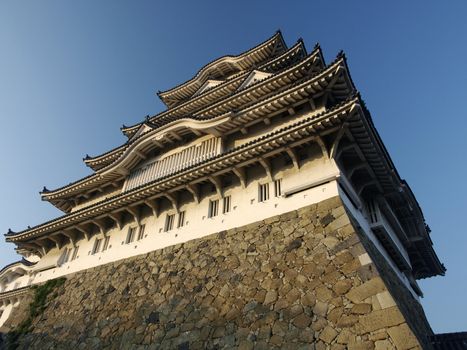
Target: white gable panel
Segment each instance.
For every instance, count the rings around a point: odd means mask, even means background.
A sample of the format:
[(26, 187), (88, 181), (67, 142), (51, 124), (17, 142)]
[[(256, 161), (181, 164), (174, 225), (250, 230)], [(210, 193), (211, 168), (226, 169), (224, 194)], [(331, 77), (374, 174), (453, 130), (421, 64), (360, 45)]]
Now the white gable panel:
[(268, 73), (259, 71), (255, 70), (251, 72), (240, 86), (238, 89), (239, 90), (243, 89), (255, 83), (260, 80), (262, 80), (272, 75), (272, 73)]

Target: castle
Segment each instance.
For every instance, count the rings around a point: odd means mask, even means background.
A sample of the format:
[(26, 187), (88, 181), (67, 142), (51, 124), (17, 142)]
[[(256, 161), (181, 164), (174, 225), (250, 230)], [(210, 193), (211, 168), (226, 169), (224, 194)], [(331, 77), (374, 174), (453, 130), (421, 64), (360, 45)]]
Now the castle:
[[(64, 275), (67, 279), (56, 302), (51, 300), (45, 321), (35, 323), (33, 331), (23, 339), (23, 348), (62, 344), (86, 344), (85, 348), (129, 346), (147, 348), (295, 348), (315, 343), (316, 349), (365, 348), (430, 348), (433, 335), (420, 304), (421, 290), (416, 280), (444, 274), (444, 268), (433, 249), (428, 225), (410, 187), (399, 175), (350, 76), (345, 54), (339, 53), (333, 62), (326, 63), (319, 45), (308, 53), (302, 40), (288, 48), (280, 32), (240, 55), (220, 57), (201, 68), (192, 79), (158, 95), (168, 109), (135, 125), (120, 128), (128, 139), (123, 145), (95, 157), (86, 156), (84, 162), (94, 173), (60, 188), (41, 191), (41, 197), (64, 212), (62, 216), (19, 232), (10, 231), (4, 236), (24, 258), (0, 270), (0, 331), (13, 330), (17, 313), (24, 308), (32, 287)], [(53, 326), (55, 336), (43, 331)], [(100, 330), (91, 337), (91, 328)]]

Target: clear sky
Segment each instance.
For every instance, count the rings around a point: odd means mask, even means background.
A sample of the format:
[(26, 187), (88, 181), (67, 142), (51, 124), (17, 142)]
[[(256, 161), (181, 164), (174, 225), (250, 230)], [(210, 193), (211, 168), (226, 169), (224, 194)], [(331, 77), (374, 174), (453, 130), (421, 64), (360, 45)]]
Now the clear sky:
[[(319, 41), (329, 63), (341, 48), (346, 52), (353, 79), (372, 113), (376, 125), (402, 177), (409, 182), (431, 227), (436, 251), (447, 268), (446, 276), (421, 281), (425, 310), (435, 332), (466, 331), (467, 297), (467, 238), (464, 216), (467, 211), (467, 188), (464, 176), (467, 171), (467, 118), (465, 104), (467, 97), (467, 1), (271, 1), (104, 1), (51, 1), (16, 1), (2, 0), (0, 7), (0, 232), (23, 229), (60, 215), (49, 203), (41, 202), (38, 193), (45, 184), (51, 190), (91, 173), (81, 160), (86, 154), (97, 155), (123, 143), (125, 139), (119, 129), (123, 123), (130, 125), (162, 110), (163, 106), (154, 93), (158, 90), (165, 90), (190, 78), (202, 66), (218, 56), (239, 53), (270, 37), (277, 29), (281, 29), (289, 46), (302, 36), (309, 50)], [(11, 245), (0, 242), (0, 266), (18, 259)]]

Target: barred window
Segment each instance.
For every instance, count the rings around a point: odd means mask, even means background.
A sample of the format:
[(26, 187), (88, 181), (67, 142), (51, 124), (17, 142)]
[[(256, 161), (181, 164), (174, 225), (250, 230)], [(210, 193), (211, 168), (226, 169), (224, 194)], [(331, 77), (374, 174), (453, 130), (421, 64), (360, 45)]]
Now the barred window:
[(64, 261), (62, 262), (64, 263), (68, 262), (70, 258), (71, 254), (71, 250), (73, 249), (69, 248), (66, 248), (68, 249), (65, 249)]
[(107, 236), (104, 239), (104, 241), (102, 251), (106, 251), (109, 247), (109, 244), (110, 238), (111, 237)]
[(266, 184), (260, 184), (258, 188), (258, 201), (260, 202), (264, 202), (268, 200), (269, 198), (269, 183), (264, 183)]
[(79, 246), (76, 246), (73, 251), (71, 258), (71, 261), (75, 260), (76, 258), (77, 260), (78, 254)]
[(223, 198), (223, 212), (224, 214), (230, 212), (231, 210), (231, 196), (227, 196)]
[(125, 243), (128, 244), (134, 241), (136, 232), (136, 228), (134, 227), (130, 227), (128, 231), (127, 236)]
[(177, 228), (183, 227), (185, 224), (185, 211), (182, 211), (179, 213), (178, 220)]
[(144, 224), (140, 226), (138, 235), (137, 240), (138, 241), (139, 241), (144, 238), (145, 229), (145, 225)]
[(167, 215), (166, 218), (164, 229), (165, 232), (169, 231), (173, 229), (174, 219), (175, 215), (173, 214), (171, 215)]
[(70, 254), (72, 249), (70, 248), (65, 248), (59, 259), (59, 265), (65, 264), (69, 259), (71, 254)]
[(96, 237), (92, 251), (91, 255), (92, 254), (93, 255), (98, 253), (100, 249), (102, 241), (102, 239), (97, 239)]
[(282, 194), (281, 185), (282, 179), (277, 179), (279, 180), (275, 180), (274, 183), (275, 197), (280, 197)]
[(218, 214), (219, 200), (211, 200), (209, 201), (208, 218), (211, 218), (217, 216)]

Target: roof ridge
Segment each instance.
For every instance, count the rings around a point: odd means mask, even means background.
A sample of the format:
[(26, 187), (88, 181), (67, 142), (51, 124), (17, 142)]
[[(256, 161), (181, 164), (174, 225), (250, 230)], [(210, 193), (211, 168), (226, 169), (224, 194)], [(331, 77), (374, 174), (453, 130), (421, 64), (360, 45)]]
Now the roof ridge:
[(160, 91), (156, 94), (162, 99), (161, 95), (167, 94), (167, 95), (176, 90), (196, 79), (206, 67), (218, 61), (228, 58), (237, 58), (250, 52), (266, 44), (276, 38), (281, 38), (283, 34), (279, 31), (276, 31), (273, 36), (245, 51), (237, 55), (225, 55), (212, 60), (206, 64), (202, 66), (192, 78), (169, 89), (164, 91)]
[[(241, 72), (235, 75), (229, 80), (224, 81), (223, 83), (215, 86), (211, 89), (206, 90), (201, 94), (195, 97), (197, 98), (204, 97), (204, 94), (209, 92), (215, 89), (223, 87), (223, 85), (227, 85), (228, 83), (232, 83), (232, 79), (240, 78), (243, 75), (248, 75), (252, 70), (252, 69), (245, 71)], [(300, 47), (300, 45), (297, 41), (297, 43), (288, 49), (287, 51), (280, 55), (272, 58), (270, 60), (266, 61), (259, 66), (261, 67), (267, 65), (272, 64), (272, 62), (278, 59), (287, 54), (287, 52), (291, 51)], [(179, 108), (185, 104), (189, 103), (192, 100), (187, 100), (181, 104), (165, 110), (151, 117), (152, 118), (162, 117), (164, 114), (174, 110), (175, 109)], [(123, 125), (120, 129), (124, 132), (125, 129), (132, 129), (142, 124), (142, 122), (139, 122), (131, 126), (127, 126)], [(314, 50), (310, 53), (311, 55)]]

